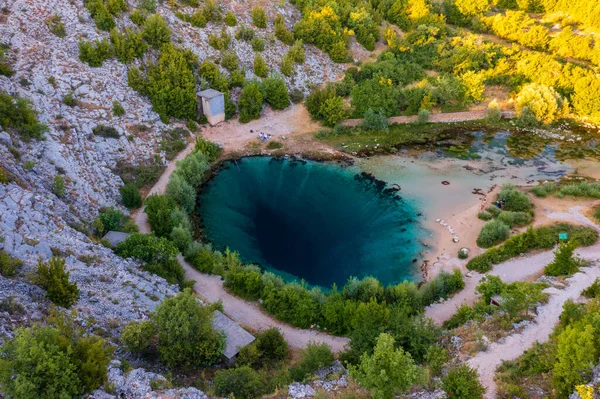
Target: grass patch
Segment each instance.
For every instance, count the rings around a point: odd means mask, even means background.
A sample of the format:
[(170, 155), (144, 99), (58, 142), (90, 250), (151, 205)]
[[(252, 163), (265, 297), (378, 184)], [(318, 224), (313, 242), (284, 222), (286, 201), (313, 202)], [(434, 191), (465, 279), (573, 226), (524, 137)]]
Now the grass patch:
[(331, 131), (322, 130), (315, 135), (317, 139), (346, 152), (355, 153), (361, 156), (370, 156), (380, 154), (391, 154), (406, 146), (429, 148), (436, 146), (440, 146), (449, 150), (452, 146), (458, 154), (466, 152), (458, 150), (470, 147), (475, 138), (470, 132), (482, 130), (508, 129), (512, 127), (505, 119), (493, 125), (483, 121), (475, 121), (456, 123), (432, 124), (398, 124), (389, 126), (389, 131), (380, 131), (358, 127), (339, 127)]
[(553, 195), (559, 198), (570, 197), (589, 198), (596, 199), (600, 199), (600, 183), (593, 183), (585, 181), (571, 182), (573, 181), (563, 181), (558, 183), (552, 182), (539, 185), (531, 189), (531, 192), (538, 197), (543, 198)]

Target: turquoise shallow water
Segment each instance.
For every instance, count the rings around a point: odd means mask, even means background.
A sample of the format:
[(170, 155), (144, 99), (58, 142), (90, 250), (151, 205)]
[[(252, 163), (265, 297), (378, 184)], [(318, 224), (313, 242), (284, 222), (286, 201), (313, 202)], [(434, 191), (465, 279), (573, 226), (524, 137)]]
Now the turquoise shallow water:
[(293, 161), (266, 157), (253, 157), (226, 163), (220, 172), (203, 189), (199, 196), (201, 216), (206, 237), (219, 249), (229, 248), (239, 252), (244, 261), (255, 263), (288, 279), (303, 279), (310, 284), (328, 287), (335, 283), (341, 286), (351, 277), (375, 276), (384, 284), (392, 284), (406, 279), (416, 281), (420, 280), (418, 256), (423, 247), (419, 240), (426, 235), (419, 222), (418, 211), (409, 198), (401, 198), (394, 193), (384, 192), (382, 187), (361, 175), (357, 167), (346, 168), (327, 163)]

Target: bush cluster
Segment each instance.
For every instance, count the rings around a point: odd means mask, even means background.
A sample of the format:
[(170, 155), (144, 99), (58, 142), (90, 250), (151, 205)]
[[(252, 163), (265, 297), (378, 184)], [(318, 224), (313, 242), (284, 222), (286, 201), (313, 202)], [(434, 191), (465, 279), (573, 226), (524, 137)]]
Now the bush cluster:
[(121, 340), (130, 351), (145, 354), (157, 353), (161, 361), (168, 367), (193, 367), (213, 365), (223, 353), (225, 345), (225, 336), (212, 327), (213, 310), (206, 306), (202, 306), (190, 290), (186, 289), (174, 297), (167, 299), (156, 308), (149, 321), (131, 323), (122, 331)]
[(43, 140), (43, 134), (48, 131), (48, 126), (39, 122), (38, 117), (38, 112), (34, 109), (30, 100), (22, 97), (13, 97), (0, 89), (0, 125), (4, 130), (16, 132), (24, 141), (28, 141), (32, 139)]
[(38, 284), (47, 291), (46, 296), (55, 304), (69, 309), (79, 298), (79, 290), (76, 284), (69, 281), (69, 274), (65, 268), (65, 260), (61, 258), (53, 257), (46, 262), (39, 261), (37, 269), (38, 275)]
[(587, 227), (560, 223), (554, 225), (537, 228), (528, 228), (526, 232), (515, 235), (509, 238), (500, 246), (488, 249), (485, 253), (471, 259), (467, 265), (468, 269), (484, 273), (491, 270), (493, 264), (498, 264), (517, 256), (535, 249), (550, 249), (554, 247), (558, 241), (558, 234), (564, 232), (568, 234), (570, 240), (574, 240), (583, 246), (588, 246), (594, 244), (598, 239), (598, 232), (594, 229)]
[(50, 321), (52, 326), (24, 328), (16, 329), (13, 339), (5, 340), (0, 349), (0, 356), (3, 360), (0, 366), (0, 384), (4, 394), (10, 397), (28, 399), (47, 397), (60, 397), (69, 398), (82, 396), (100, 387), (107, 379), (107, 368), (114, 350), (105, 340), (95, 335), (84, 332), (69, 316), (55, 314)]

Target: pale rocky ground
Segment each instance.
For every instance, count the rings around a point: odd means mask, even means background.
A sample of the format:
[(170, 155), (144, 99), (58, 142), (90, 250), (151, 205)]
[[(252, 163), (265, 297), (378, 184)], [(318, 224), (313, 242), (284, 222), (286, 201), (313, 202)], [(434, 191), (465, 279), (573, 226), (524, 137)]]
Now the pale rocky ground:
[[(0, 2), (0, 43), (11, 46), (7, 55), (16, 74), (9, 78), (0, 75), (0, 90), (30, 99), (39, 113), (39, 119), (50, 126), (45, 141), (21, 142), (18, 138), (0, 130), (0, 166), (18, 178), (20, 184), (0, 185), (0, 248), (25, 262), (17, 277), (9, 279), (0, 276), (0, 301), (12, 297), (24, 310), (12, 313), (0, 311), (0, 342), (12, 336), (15, 328), (42, 321), (51, 305), (41, 288), (30, 282), (30, 272), (34, 270), (39, 258), (45, 260), (56, 254), (64, 256), (71, 280), (77, 283), (82, 295), (74, 306), (79, 316), (116, 345), (122, 327), (130, 321), (143, 319), (166, 298), (176, 294), (179, 288), (141, 270), (137, 262), (120, 258), (111, 251), (87, 237), (87, 231), (100, 206), (118, 206), (119, 188), (124, 182), (113, 171), (118, 161), (137, 164), (153, 159), (158, 153), (160, 163), (167, 164), (159, 148), (163, 131), (181, 124), (165, 125), (153, 111), (150, 102), (127, 86), (127, 66), (115, 60), (106, 61), (101, 68), (91, 68), (78, 60), (78, 43), (80, 39), (91, 40), (109, 36), (97, 30), (82, 1), (51, 0), (47, 1), (11, 0)], [(206, 398), (205, 394), (193, 388), (152, 392), (149, 381), (165, 377), (137, 369), (125, 376), (114, 363), (110, 369), (110, 379), (115, 385), (115, 393), (124, 398), (157, 397), (182, 398)], [(219, 53), (208, 45), (208, 33), (221, 31), (221, 25), (210, 24), (204, 29), (194, 28), (178, 19), (165, 4), (157, 8), (173, 29), (173, 42), (190, 49), (202, 60), (217, 57)], [(332, 63), (326, 55), (312, 47), (306, 47), (307, 59), (287, 81), (290, 87), (307, 91), (309, 85), (333, 79), (342, 71), (342, 66)], [(266, 39), (267, 47), (263, 54), (270, 68), (276, 69), (289, 47), (272, 39), (273, 27), (271, 22), (266, 30), (257, 31), (257, 35)], [(272, 2), (266, 5), (269, 18), (281, 13), (290, 27), (300, 15), (290, 3)], [(254, 54), (249, 44), (233, 40), (232, 46), (251, 79)], [(60, 38), (50, 33), (45, 23), (54, 14), (61, 16), (68, 36)], [(235, 9), (239, 21), (249, 26), (249, 3), (224, 2), (225, 9)], [(114, 127), (121, 134), (119, 139), (108, 139), (92, 135), (92, 129), (100, 124)], [(52, 180), (56, 174), (64, 174), (67, 196), (61, 200), (51, 192)], [(116, 100), (124, 106), (126, 114), (120, 117), (112, 117), (112, 103)], [(74, 107), (65, 106), (61, 100), (72, 91), (79, 103)], [(123, 13), (117, 21), (118, 28), (134, 25)], [(115, 396), (98, 390), (93, 397), (107, 399)], [(26, 160), (36, 164), (31, 170), (24, 170)], [(148, 127), (142, 132), (135, 128), (139, 125)], [(235, 28), (226, 28), (233, 37)], [(49, 83), (49, 78), (54, 78), (54, 85)]]

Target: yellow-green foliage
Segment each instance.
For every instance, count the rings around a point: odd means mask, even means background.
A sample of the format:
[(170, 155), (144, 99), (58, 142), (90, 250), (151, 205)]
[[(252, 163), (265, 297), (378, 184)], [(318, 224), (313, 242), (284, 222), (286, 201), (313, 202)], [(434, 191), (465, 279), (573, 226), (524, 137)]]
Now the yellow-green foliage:
[(566, 116), (568, 112), (568, 105), (553, 88), (540, 84), (532, 83), (523, 87), (519, 93), (515, 101), (516, 110), (518, 116), (522, 116), (525, 108), (533, 113), (538, 122), (545, 124), (549, 124)]

